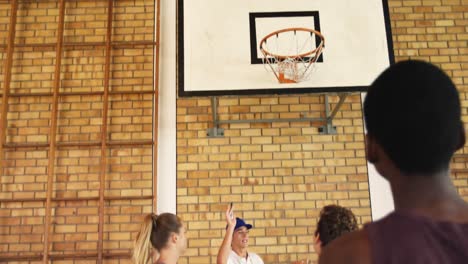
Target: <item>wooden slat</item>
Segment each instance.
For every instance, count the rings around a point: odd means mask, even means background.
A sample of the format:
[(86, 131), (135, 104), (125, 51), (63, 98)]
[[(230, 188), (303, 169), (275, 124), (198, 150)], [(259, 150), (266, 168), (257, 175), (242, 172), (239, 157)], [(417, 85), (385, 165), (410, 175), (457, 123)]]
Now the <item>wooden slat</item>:
[(107, 142), (107, 145), (110, 146), (144, 146), (153, 145), (153, 141), (151, 140), (136, 140), (134, 141), (119, 141)]
[(138, 95), (151, 94), (155, 91), (112, 91), (114, 92), (109, 92), (110, 95)]
[(157, 42), (149, 41), (126, 41), (124, 42), (113, 42), (111, 45), (115, 48), (134, 48), (138, 46), (150, 46), (148, 45), (155, 46), (159, 44)]
[(17, 255), (17, 256), (8, 255), (2, 256), (0, 256), (0, 263), (16, 261), (37, 261), (41, 260), (43, 255), (41, 254), (22, 254), (21, 256)]
[(54, 94), (52, 93), (48, 93), (42, 92), (44, 93), (10, 93), (9, 96), (11, 97), (15, 97), (19, 98), (24, 97), (46, 97), (51, 96)]
[[(153, 196), (107, 196), (103, 198), (106, 201), (115, 201), (122, 200), (120, 201), (142, 200), (146, 200), (153, 199)], [(51, 201), (53, 202), (68, 202), (91, 201), (96, 201), (100, 200), (100, 197), (96, 196), (97, 197), (74, 197), (52, 198)], [(10, 199), (0, 199), (0, 202), (5, 203), (31, 202), (46, 202), (46, 198), (12, 198)]]
[[(66, 260), (85, 259), (99, 259), (99, 254), (95, 253), (76, 253), (74, 254), (55, 254), (50, 256), (51, 261), (52, 260)], [(102, 256), (103, 259), (129, 259), (131, 258), (131, 254), (130, 252), (126, 253), (120, 252), (118, 253), (103, 253)]]
[(16, 25), (17, 11), (18, 5), (17, 0), (11, 0), (10, 16), (8, 38), (7, 57), (4, 63), (4, 80), (3, 82), (4, 86), (3, 91), (1, 111), (0, 130), (0, 178), (3, 174), (4, 162), (4, 145), (6, 141), (7, 120), (8, 104), (8, 100), (10, 92), (10, 88), (11, 74), (13, 59), (14, 47), (14, 42), (16, 29)]
[[(60, 92), (58, 95), (63, 97), (68, 96), (82, 96), (94, 95), (98, 96), (104, 94), (103, 90), (102, 92), (97, 91), (95, 92)], [(53, 96), (53, 93), (11, 93), (7, 96), (12, 97), (40, 97)], [(110, 94), (108, 95), (137, 95), (154, 94), (154, 91), (113, 91), (108, 93)], [(0, 98), (4, 95), (0, 94)]]
[(101, 145), (101, 142), (99, 141), (84, 141), (82, 142), (57, 142), (56, 144), (57, 148), (74, 147), (97, 147)]
[(112, 38), (113, 4), (113, 0), (108, 0), (107, 28), (106, 41), (106, 51), (104, 79), (104, 88), (102, 116), (101, 143), (101, 153), (100, 174), (99, 205), (99, 214), (98, 237), (98, 264), (102, 264), (103, 258), (103, 244), (104, 222), (104, 196), (105, 180), (107, 169), (107, 135), (108, 125), (107, 127), (108, 120), (109, 94), (110, 72), (110, 66), (111, 54), (112, 44), (111, 46)]
[(44, 148), (49, 147), (49, 143), (5, 143), (3, 146), (4, 149), (11, 149), (28, 148)]
[[(159, 147), (158, 140), (159, 118), (159, 74), (160, 52), (160, 46), (161, 45), (157, 44), (155, 48), (155, 59), (154, 63), (155, 67), (154, 76), (154, 82), (153, 86), (154, 92), (153, 111), (154, 115), (153, 120), (153, 181), (153, 212), (158, 212), (157, 197), (158, 199), (158, 145)], [(160, 38), (160, 0), (156, 0), (156, 26), (156, 31), (155, 38), (157, 43), (161, 43)]]
[[(64, 260), (85, 259), (98, 259), (98, 253), (72, 253), (70, 254), (50, 254), (49, 257), (50, 260)], [(26, 255), (16, 256), (10, 255), (0, 256), (0, 263), (18, 261), (37, 261), (43, 258), (43, 254), (28, 254)], [(103, 256), (104, 259), (131, 259), (131, 254), (129, 251), (128, 253), (122, 252), (118, 252), (116, 253), (104, 253)]]
[[(20, 0), (17, 2), (22, 3), (37, 3), (38, 1), (43, 2), (51, 2), (55, 0)], [(96, 2), (96, 0), (66, 0), (72, 2), (74, 1), (75, 2)], [(0, 0), (0, 4), (2, 2), (8, 2), (11, 0)]]
[(49, 238), (51, 222), (51, 205), (53, 182), (55, 167), (56, 138), (57, 128), (58, 97), (60, 86), (60, 74), (61, 68), (64, 27), (65, 8), (66, 4), (65, 0), (60, 0), (59, 5), (59, 17), (56, 50), (56, 61), (54, 75), (53, 100), (51, 115), (51, 121), (49, 138), (48, 167), (47, 190), (46, 199), (46, 212), (44, 234), (44, 239), (43, 264), (48, 264), (49, 260), (49, 245), (50, 243)]
[(453, 155), (452, 159), (468, 159), (468, 154), (462, 153), (458, 154)]
[(468, 168), (454, 168), (450, 170), (451, 172), (452, 173), (456, 173), (454, 174), (461, 173), (468, 173)]
[[(153, 145), (153, 140), (135, 140), (133, 141), (110, 141), (106, 142), (106, 146), (149, 146)], [(48, 143), (7, 143), (3, 145), (4, 149), (39, 148), (46, 148), (51, 145)], [(81, 142), (57, 142), (56, 145), (57, 148), (72, 147), (87, 147), (94, 146), (98, 147), (103, 144), (99, 141), (85, 141)]]
[[(111, 42), (111, 46), (118, 48), (127, 47), (146, 46), (150, 45), (153, 46), (157, 45), (157, 42), (151, 41), (115, 41)], [(67, 43), (63, 43), (63, 48), (66, 49), (80, 47), (98, 47), (105, 48), (108, 44), (105, 42), (69, 42)], [(53, 43), (16, 43), (15, 46), (17, 48), (55, 48), (57, 44)], [(0, 45), (0, 49), (6, 49), (8, 45)]]

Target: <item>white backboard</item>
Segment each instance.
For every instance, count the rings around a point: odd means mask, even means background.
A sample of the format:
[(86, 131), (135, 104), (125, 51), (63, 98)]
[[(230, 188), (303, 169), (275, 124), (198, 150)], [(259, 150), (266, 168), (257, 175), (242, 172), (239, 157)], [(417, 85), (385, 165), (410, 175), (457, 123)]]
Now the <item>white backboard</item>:
[[(285, 1), (263, 0), (178, 0), (178, 74), (179, 96), (186, 96), (244, 94), (265, 94), (317, 92), (365, 91), (366, 87), (387, 67), (393, 62), (393, 54), (387, 4), (387, 0), (289, 0)], [(302, 82), (290, 84), (279, 84), (272, 72), (267, 71), (261, 60), (262, 56), (258, 48), (260, 40), (270, 32), (291, 27), (304, 27), (320, 31), (325, 39), (325, 47), (321, 58), (315, 65), (310, 79)]]

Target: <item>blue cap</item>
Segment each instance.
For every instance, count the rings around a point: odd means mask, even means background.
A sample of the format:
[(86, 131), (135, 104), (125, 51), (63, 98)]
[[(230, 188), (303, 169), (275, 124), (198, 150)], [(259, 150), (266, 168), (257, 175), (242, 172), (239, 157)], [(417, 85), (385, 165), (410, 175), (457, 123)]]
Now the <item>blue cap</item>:
[[(241, 227), (245, 226), (247, 229), (251, 229), (252, 227), (252, 225), (251, 224), (247, 224), (244, 220), (238, 217), (236, 217), (236, 225), (234, 229), (235, 230), (236, 230)], [(226, 227), (227, 229), (227, 226)]]

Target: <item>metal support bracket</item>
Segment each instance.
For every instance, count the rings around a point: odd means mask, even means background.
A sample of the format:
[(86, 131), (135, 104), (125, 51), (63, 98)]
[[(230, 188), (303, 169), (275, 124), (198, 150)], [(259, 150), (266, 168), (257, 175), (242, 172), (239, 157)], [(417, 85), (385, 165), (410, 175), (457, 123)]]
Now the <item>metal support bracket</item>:
[(211, 100), (212, 115), (213, 121), (213, 127), (207, 129), (207, 136), (212, 138), (219, 137), (223, 137), (224, 135), (224, 129), (220, 128), (219, 127), (219, 122), (217, 112), (217, 98), (218, 97), (214, 96), (210, 98), (212, 99)]
[(337, 134), (336, 127), (337, 126), (333, 126), (333, 119), (336, 115), (340, 107), (341, 107), (345, 100), (347, 96), (347, 94), (340, 94), (339, 97), (339, 101), (335, 107), (330, 114), (330, 107), (329, 98), (327, 94), (325, 96), (325, 104), (326, 124), (323, 126), (319, 127), (319, 130), (320, 134), (329, 134), (327, 135), (333, 134)]
[(221, 124), (246, 123), (259, 123), (282, 122), (325, 122), (325, 125), (319, 127), (319, 133), (328, 135), (337, 133), (336, 128), (333, 124), (333, 120), (349, 93), (338, 93), (339, 100), (335, 107), (331, 111), (329, 100), (329, 95), (325, 93), (325, 117), (319, 118), (310, 118), (306, 117), (296, 118), (288, 118), (280, 119), (282, 118), (272, 119), (259, 119), (237, 120), (219, 120), (217, 114), (218, 98), (215, 96), (211, 97), (211, 103), (213, 123), (213, 127), (207, 129), (206, 133), (208, 137), (224, 137), (224, 129), (218, 127)]

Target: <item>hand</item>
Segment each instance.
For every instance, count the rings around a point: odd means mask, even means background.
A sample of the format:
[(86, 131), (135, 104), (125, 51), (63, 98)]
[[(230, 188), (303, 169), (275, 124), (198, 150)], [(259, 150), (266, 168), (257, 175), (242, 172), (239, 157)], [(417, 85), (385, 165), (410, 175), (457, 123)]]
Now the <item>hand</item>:
[(225, 214), (226, 218), (227, 225), (230, 226), (235, 227), (236, 223), (236, 217), (235, 217), (233, 209), (234, 207), (231, 203), (228, 207)]

